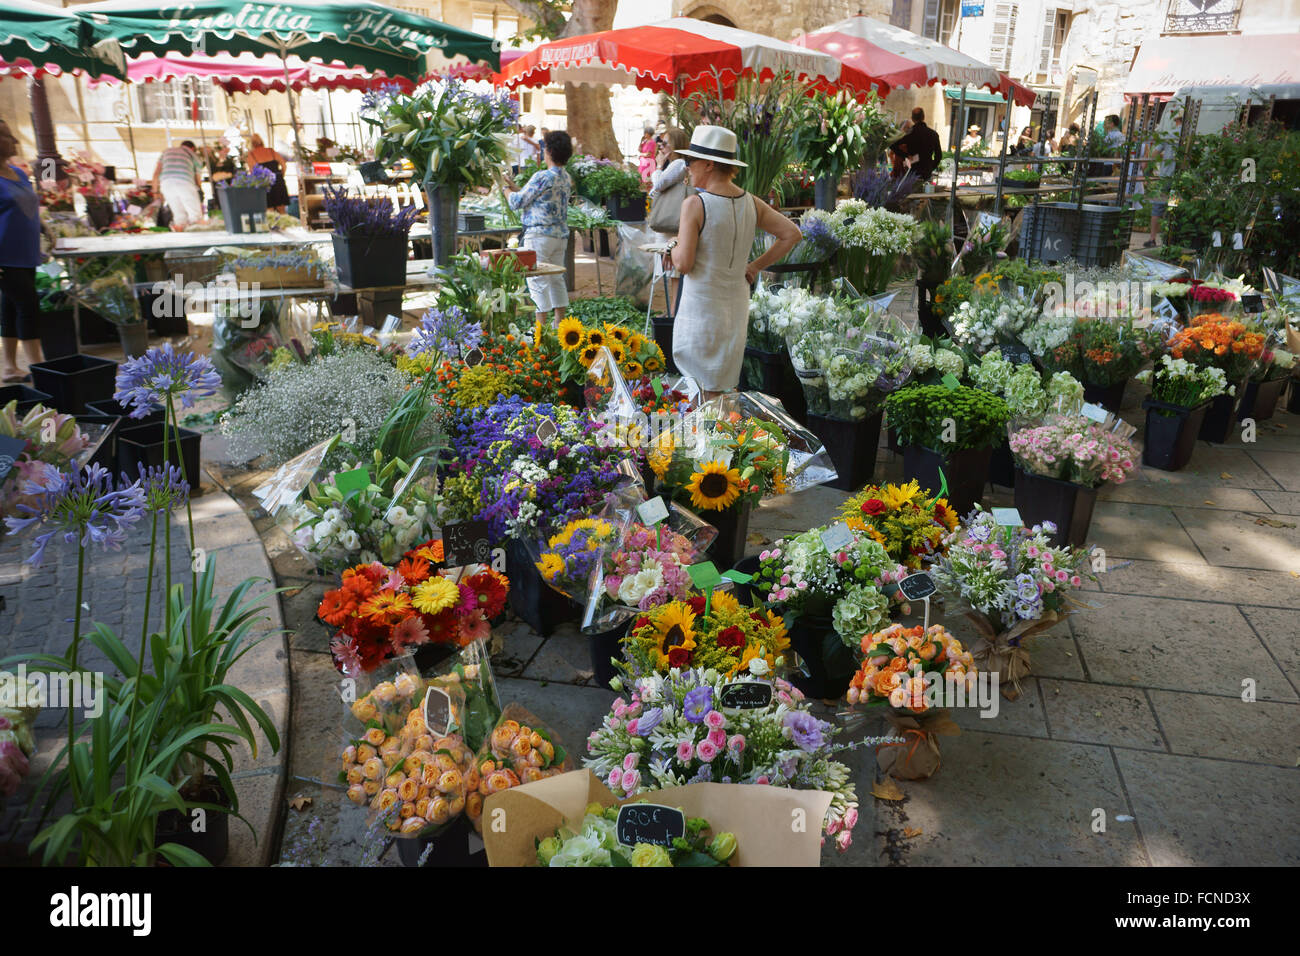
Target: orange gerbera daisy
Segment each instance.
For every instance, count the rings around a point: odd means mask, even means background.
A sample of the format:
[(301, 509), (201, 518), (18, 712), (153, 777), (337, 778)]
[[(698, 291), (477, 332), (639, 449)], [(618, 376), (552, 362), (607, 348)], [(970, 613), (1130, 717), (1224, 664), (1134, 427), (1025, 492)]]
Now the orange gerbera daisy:
[(328, 625), (336, 627), (341, 626), (356, 609), (356, 604), (348, 600), (346, 595), (342, 589), (336, 589), (325, 594), (318, 608), (317, 615), (322, 621)]
[(397, 565), (396, 569), (408, 586), (426, 581), (431, 572), (430, 562), (426, 558), (415, 556), (405, 558)]
[(412, 614), (411, 596), (404, 592), (383, 591), (372, 596), (360, 606), (360, 613), (377, 623), (396, 624)]
[(466, 579), (465, 583), (469, 585), (478, 596), (478, 608), (486, 618), (491, 619), (501, 613), (504, 608), (508, 590), (508, 580), (502, 575), (490, 569), (484, 569)]

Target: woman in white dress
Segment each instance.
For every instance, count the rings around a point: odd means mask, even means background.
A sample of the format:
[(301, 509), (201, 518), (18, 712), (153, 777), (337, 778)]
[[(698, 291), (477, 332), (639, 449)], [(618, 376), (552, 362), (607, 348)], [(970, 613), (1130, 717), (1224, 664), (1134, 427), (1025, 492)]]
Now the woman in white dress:
[[(683, 201), (678, 237), (669, 243), (670, 264), (684, 275), (682, 297), (673, 325), (673, 357), (678, 368), (696, 382), (706, 400), (738, 387), (747, 335), (750, 287), (762, 270), (786, 257), (800, 239), (798, 226), (757, 197), (752, 196), (731, 181), (737, 169), (746, 165), (736, 159), (736, 135), (723, 127), (705, 125), (694, 129), (689, 148), (677, 152), (687, 163), (692, 185), (698, 192)], [(748, 257), (758, 228), (776, 236), (776, 241), (764, 254), (751, 262)]]

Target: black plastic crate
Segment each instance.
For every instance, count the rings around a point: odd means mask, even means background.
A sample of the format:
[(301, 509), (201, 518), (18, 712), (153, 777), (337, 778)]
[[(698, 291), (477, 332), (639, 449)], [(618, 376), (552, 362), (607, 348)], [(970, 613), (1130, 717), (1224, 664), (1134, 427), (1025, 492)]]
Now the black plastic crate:
[(1132, 210), (1120, 207), (1091, 204), (1078, 205), (1071, 203), (1043, 203), (1024, 207), (1019, 240), (1022, 259), (1051, 263), (1072, 259), (1085, 266), (1108, 266), (1118, 263), (1123, 250), (1128, 247), (1132, 224)]

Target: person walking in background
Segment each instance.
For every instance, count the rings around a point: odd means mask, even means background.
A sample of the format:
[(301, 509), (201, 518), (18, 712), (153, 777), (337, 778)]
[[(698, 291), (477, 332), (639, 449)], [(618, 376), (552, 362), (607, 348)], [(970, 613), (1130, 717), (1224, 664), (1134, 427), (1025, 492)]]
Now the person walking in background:
[[(668, 242), (669, 263), (684, 275), (682, 299), (674, 322), (673, 357), (679, 369), (694, 380), (706, 400), (738, 387), (747, 336), (750, 288), (764, 268), (783, 259), (801, 239), (798, 226), (757, 197), (734, 185), (733, 175), (746, 164), (738, 160), (736, 134), (720, 126), (703, 125), (695, 127), (688, 148), (678, 151), (688, 165), (691, 182), (697, 192), (683, 202), (678, 237)], [(753, 262), (747, 259), (758, 228), (776, 236), (776, 242)]]
[(644, 126), (642, 138), (638, 148), (640, 159), (638, 165), (638, 169), (643, 185), (649, 187), (652, 181), (652, 174), (656, 168), (656, 159), (657, 141), (653, 128), (648, 124)]
[(912, 110), (911, 117), (912, 127), (907, 133), (893, 144), (891, 148), (895, 156), (903, 157), (905, 167), (917, 176), (917, 183), (923, 183), (929, 180), (942, 160), (942, 152), (938, 134), (926, 125), (924, 111), (920, 106)]
[[(230, 152), (228, 144), (224, 141), (219, 141), (216, 146), (208, 151), (207, 162), (209, 173), (209, 178), (213, 186), (214, 194), (219, 183), (233, 178), (238, 170), (237, 162)], [(209, 211), (213, 211), (220, 205), (215, 196), (209, 203)]]
[(23, 171), (10, 162), (17, 155), (18, 143), (7, 124), (0, 119), (0, 350), (3, 354), (3, 367), (0, 376), (6, 384), (30, 381), (30, 373), (22, 372), (17, 363), (17, 353), (20, 342), (28, 365), (43, 361), (39, 329), (39, 305), (35, 282), (35, 270), (41, 261), (39, 198), (34, 185)]
[(1060, 137), (1059, 144), (1059, 150), (1062, 155), (1073, 155), (1077, 153), (1080, 145), (1080, 127), (1078, 123), (1070, 123), (1066, 132)]
[[(891, 174), (893, 178), (897, 179), (902, 177), (906, 171), (906, 156), (894, 152), (891, 145), (889, 149), (889, 153), (892, 165), (892, 169)], [(900, 136), (904, 138), (910, 133), (913, 123), (908, 119), (903, 121), (900, 127)]]
[[(510, 208), (520, 212), (525, 232), (523, 248), (536, 251), (538, 263), (562, 264), (564, 260), (569, 233), (567, 214), (573, 191), (573, 183), (564, 167), (572, 155), (572, 144), (567, 132), (558, 131), (547, 134), (543, 141), (543, 159), (547, 167), (534, 174), (520, 191), (513, 182), (507, 183), (506, 196)], [(565, 274), (528, 278), (528, 287), (535, 304), (539, 321), (547, 321), (547, 316), (553, 311), (556, 324), (563, 319), (569, 303)]]
[(201, 222), (204, 217), (201, 190), (202, 165), (193, 142), (185, 139), (179, 146), (167, 148), (160, 156), (153, 173), (152, 184), (155, 195), (161, 195), (172, 215), (171, 227), (172, 231), (183, 231), (187, 226)]
[(260, 167), (274, 173), (275, 181), (268, 192), (266, 206), (280, 213), (285, 213), (289, 200), (289, 196), (284, 174), (287, 168), (287, 161), (282, 154), (266, 146), (259, 135), (255, 134), (251, 137), (247, 162), (250, 170)]

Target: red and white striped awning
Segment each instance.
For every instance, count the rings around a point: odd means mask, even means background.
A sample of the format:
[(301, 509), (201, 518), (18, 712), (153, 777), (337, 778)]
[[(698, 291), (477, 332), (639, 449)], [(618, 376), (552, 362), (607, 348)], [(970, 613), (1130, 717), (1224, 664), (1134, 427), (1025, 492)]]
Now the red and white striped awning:
[[(214, 81), (229, 93), (283, 91), (290, 85), (295, 91), (305, 89), (344, 89), (363, 90), (383, 84), (397, 84), (407, 91), (413, 88), (412, 82), (404, 77), (388, 77), (384, 73), (348, 67), (341, 63), (326, 64), (308, 61), (292, 56), (283, 61), (277, 56), (260, 57), (223, 54), (188, 56), (172, 54), (161, 57), (145, 54), (127, 63), (127, 79), (133, 83), (183, 80), (191, 77)], [(104, 82), (117, 82), (113, 77), (105, 75), (89, 82), (92, 87)]]
[(543, 44), (503, 67), (504, 84), (510, 88), (546, 86), (552, 83), (625, 84), (652, 91), (685, 93), (731, 85), (742, 75), (768, 78), (787, 70), (814, 86), (828, 88), (840, 85), (841, 64), (833, 56), (763, 35), (691, 18), (675, 18), (648, 25), (564, 38)]
[(982, 86), (1003, 94), (1020, 105), (1032, 105), (1036, 97), (1035, 91), (1001, 73), (993, 67), (955, 49), (888, 23), (863, 16), (855, 16), (795, 38), (792, 43), (834, 56), (844, 65), (840, 84), (856, 88), (868, 88), (874, 83), (883, 97), (892, 89), (937, 83)]

